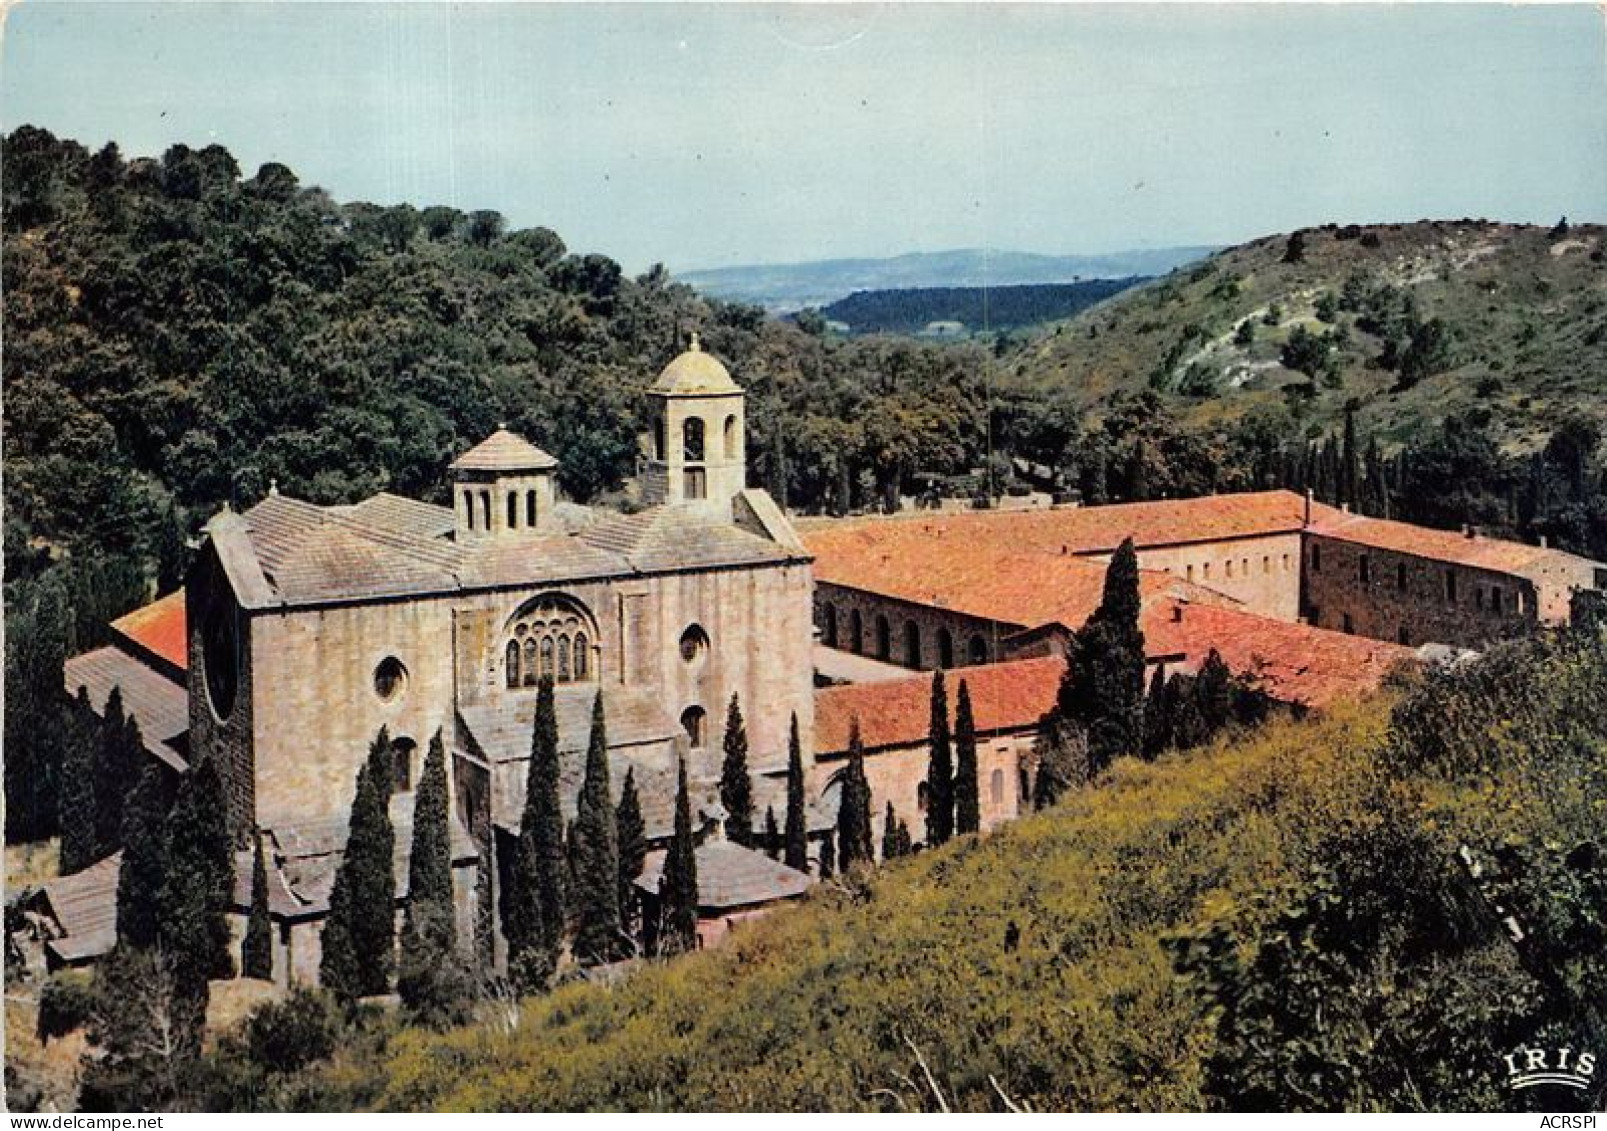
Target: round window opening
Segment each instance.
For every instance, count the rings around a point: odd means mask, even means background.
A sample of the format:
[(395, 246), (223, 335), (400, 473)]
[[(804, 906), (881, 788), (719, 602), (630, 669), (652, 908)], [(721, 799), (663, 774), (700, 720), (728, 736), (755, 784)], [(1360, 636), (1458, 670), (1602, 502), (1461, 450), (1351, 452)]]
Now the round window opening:
[(202, 642), (205, 685), (209, 702), (214, 714), (221, 720), (229, 718), (235, 702), (239, 677), (239, 650), (237, 626), (232, 610), (219, 608), (212, 611), (203, 623)]
[(376, 668), (374, 674), (374, 689), (377, 696), (384, 702), (394, 701), (405, 689), (408, 673), (404, 665), (396, 657), (386, 657)]
[(706, 659), (710, 644), (708, 634), (699, 626), (694, 624), (686, 629), (681, 636), (679, 646), (681, 658), (688, 664), (699, 665)]

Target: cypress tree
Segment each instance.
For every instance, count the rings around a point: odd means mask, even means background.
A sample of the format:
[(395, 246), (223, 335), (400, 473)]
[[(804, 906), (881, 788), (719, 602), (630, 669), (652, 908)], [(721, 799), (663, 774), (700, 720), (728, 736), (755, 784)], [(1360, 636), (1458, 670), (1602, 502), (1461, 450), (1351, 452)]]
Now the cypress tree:
[(130, 775), (138, 772), (138, 757), (131, 757), (128, 748), (134, 736), (129, 732), (134, 720), (124, 712), (121, 688), (115, 685), (109, 693), (95, 751), (95, 761), (93, 773), (95, 859), (101, 859), (119, 848), (123, 807), (133, 783)]
[(560, 762), (555, 696), (552, 676), (541, 677), (533, 732), (531, 765), (527, 778), (527, 797), (520, 835), (529, 842), (534, 870), (534, 891), (540, 942), (550, 960), (555, 963), (562, 947), (567, 918), (566, 861), (563, 820), (559, 794)]
[(954, 790), (950, 730), (944, 673), (940, 668), (933, 675), (930, 706), (929, 735), (929, 768), (927, 778), (928, 800), (926, 816), (926, 843), (930, 846), (942, 845), (952, 836), (954, 829)]
[(208, 979), (228, 978), (233, 974), (227, 913), (233, 901), (233, 851), (227, 828), (224, 790), (214, 762), (208, 757), (195, 764), (183, 778), (164, 825), (166, 868), (161, 899), (162, 916), (158, 928), (158, 942), (173, 974), (172, 1009), (183, 1045), (198, 1052), (209, 995)]
[(628, 767), (615, 817), (619, 864), (618, 881), (618, 896), (621, 926), (630, 934), (637, 920), (639, 907), (635, 881), (641, 874), (648, 849), (645, 824), (641, 809), (639, 795), (634, 779), (634, 767)]
[(1165, 690), (1166, 679), (1164, 665), (1157, 665), (1153, 673), (1145, 701), (1145, 713), (1144, 718), (1145, 732), (1143, 752), (1146, 758), (1153, 759), (1165, 750), (1171, 742), (1171, 722), (1168, 712), (1168, 701)]
[(865, 773), (863, 747), (857, 719), (852, 722), (848, 765), (841, 771), (838, 822), (838, 866), (845, 872), (857, 864), (869, 864), (874, 862), (870, 809), (872, 800)]
[(955, 795), (955, 831), (959, 834), (976, 833), (980, 827), (980, 810), (976, 731), (967, 682), (961, 679), (957, 699), (954, 738), (956, 756)]
[(45, 839), (62, 829), (58, 823), (63, 801), (63, 758), (73, 740), (74, 728), (68, 702), (62, 691), (62, 674), (66, 653), (67, 616), (63, 586), (54, 578), (43, 582), (31, 608), (8, 609), (5, 649), (5, 703), (3, 732), (6, 840), (12, 843)]
[(751, 847), (753, 838), (753, 813), (752, 788), (748, 765), (748, 741), (738, 696), (733, 694), (729, 703), (724, 740), (724, 754), (720, 784), (720, 797), (727, 814), (725, 823), (726, 837), (734, 843)]
[(673, 955), (696, 947), (698, 892), (695, 852), (691, 822), (689, 791), (685, 758), (680, 758), (678, 766), (678, 779), (673, 837), (667, 850), (660, 886), (660, 913), (662, 925), (658, 938), (658, 952)]
[(1101, 603), (1082, 628), (1073, 635), (1055, 709), (1061, 719), (1078, 725), (1087, 733), (1089, 770), (1096, 775), (1116, 757), (1141, 752), (1143, 741), (1144, 675), (1144, 640), (1138, 624), (1140, 605), (1137, 559), (1131, 538), (1126, 538), (1115, 553), (1106, 572)]
[(779, 861), (781, 849), (781, 836), (779, 826), (774, 811), (773, 805), (767, 805), (766, 809), (763, 851), (771, 858)]
[(787, 802), (783, 861), (787, 866), (799, 871), (808, 872), (808, 856), (803, 767), (797, 717), (795, 713), (791, 717), (787, 782)]
[(345, 890), (344, 929), (348, 933), (356, 965), (356, 997), (387, 993), (395, 960), (395, 919), (394, 832), (389, 816), (391, 753), (388, 732), (382, 727), (359, 772), (346, 843), (338, 874)]
[(1354, 407), (1346, 407), (1344, 417), (1340, 481), (1339, 486), (1340, 502), (1359, 512), (1362, 508), (1360, 451), (1358, 445)]
[(344, 869), (338, 869), (331, 889), (328, 914), (322, 931), (319, 979), (321, 986), (343, 1001), (350, 1002), (362, 995), (362, 987), (358, 961), (349, 927), (351, 913), (350, 898)]
[(408, 902), (403, 925), (410, 935), (420, 924), (414, 909), (424, 905), (435, 907), (437, 914), (426, 916), (431, 921), (430, 930), (437, 935), (430, 941), (447, 955), (456, 947), (456, 926), (452, 911), (454, 907), (450, 835), (450, 803), (443, 735), (439, 729), (431, 739), (415, 796), (412, 836), (410, 848)]
[(835, 872), (835, 854), (834, 849), (835, 835), (832, 831), (822, 838), (819, 859), (819, 879), (824, 880), (833, 876)]
[(882, 857), (885, 862), (910, 854), (913, 848), (907, 825), (897, 817), (890, 800), (887, 805), (884, 820), (884, 830), (882, 844)]
[(242, 973), (245, 977), (272, 981), (273, 960), (271, 923), (269, 915), (265, 858), (261, 834), (253, 835), (254, 851), (250, 908), (247, 927), (242, 946)]
[(62, 757), (59, 822), (60, 831), (59, 870), (62, 875), (72, 874), (87, 867), (97, 859), (98, 839), (96, 832), (96, 753), (101, 740), (100, 732), (105, 723), (95, 715), (85, 688), (80, 687), (70, 714), (73, 723), (67, 728), (68, 737)]
[(1194, 682), (1195, 696), (1207, 738), (1226, 726), (1233, 716), (1233, 680), (1229, 669), (1216, 649), (1211, 648)]
[(609, 772), (604, 705), (600, 692), (595, 698), (588, 751), (573, 840), (576, 869), (575, 901), (577, 917), (575, 950), (584, 962), (599, 963), (610, 961), (618, 956), (622, 936), (618, 892), (620, 862)]
[(119, 946), (146, 950), (157, 943), (162, 916), (162, 902), (166, 873), (166, 856), (163, 833), (168, 810), (169, 795), (163, 769), (155, 759), (149, 759), (124, 811), (122, 840), (126, 844), (119, 874), (117, 894), (117, 933)]
[(1209, 730), (1201, 710), (1196, 679), (1175, 673), (1167, 682), (1168, 711), (1172, 721), (1173, 745), (1177, 750), (1187, 750), (1202, 744), (1209, 736)]

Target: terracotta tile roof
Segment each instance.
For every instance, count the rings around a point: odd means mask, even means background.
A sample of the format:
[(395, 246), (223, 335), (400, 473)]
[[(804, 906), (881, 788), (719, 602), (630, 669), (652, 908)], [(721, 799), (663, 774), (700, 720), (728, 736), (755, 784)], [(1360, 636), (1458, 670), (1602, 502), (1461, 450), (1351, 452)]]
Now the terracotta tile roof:
[[(1181, 653), (1189, 670), (1199, 667), (1213, 646), (1234, 673), (1258, 676), (1265, 691), (1278, 701), (1322, 709), (1340, 701), (1357, 699), (1377, 688), (1385, 675), (1397, 665), (1415, 661), (1415, 651), (1401, 645), (1265, 617), (1235, 609), (1168, 602), (1145, 611), (1140, 622), (1150, 657)], [(1174, 609), (1182, 607), (1182, 621), (1173, 620)]]
[[(748, 849), (724, 840), (709, 840), (695, 847), (700, 911), (722, 911), (759, 905), (798, 897), (808, 890), (813, 880), (806, 874), (789, 868), (761, 852)], [(661, 850), (647, 854), (643, 871), (635, 883), (642, 890), (656, 895), (666, 853)]]
[(49, 912), (63, 932), (63, 936), (49, 941), (47, 945), (62, 961), (72, 964), (111, 952), (116, 943), (117, 902), (116, 896), (122, 856), (120, 851), (79, 872), (47, 881), (40, 886), (39, 895), (48, 905)]
[[(918, 673), (903, 680), (829, 687), (815, 692), (815, 746), (820, 755), (847, 751), (853, 719), (857, 718), (866, 750), (924, 742), (929, 731), (932, 673)], [(961, 679), (967, 682), (979, 733), (989, 734), (1033, 727), (1052, 705), (1066, 663), (1058, 655), (954, 669), (945, 674), (951, 711)]]
[(1535, 567), (1547, 562), (1581, 563), (1586, 560), (1563, 551), (1483, 536), (1471, 537), (1459, 532), (1434, 529), (1401, 522), (1332, 511), (1323, 521), (1313, 521), (1311, 533), (1380, 549), (1522, 576)]
[(185, 593), (179, 590), (113, 621), (110, 627), (114, 633), (140, 650), (147, 652), (181, 672), (187, 668), (187, 637)]
[[(1304, 518), (1305, 498), (1287, 490), (1123, 504), (1010, 511), (979, 511), (954, 514), (859, 518), (803, 525), (803, 539), (811, 551), (824, 558), (838, 552), (839, 543), (851, 537), (861, 545), (878, 545), (897, 555), (936, 537), (952, 544), (1055, 554), (1092, 554), (1112, 551), (1129, 535), (1139, 548), (1269, 535), (1300, 530)], [(1313, 521), (1328, 515), (1333, 509), (1313, 503)]]
[[(1414, 661), (1415, 652), (1402, 646), (1269, 618), (1229, 607), (1190, 604), (1165, 597), (1144, 610), (1140, 624), (1148, 658), (1170, 657), (1178, 669), (1196, 670), (1214, 646), (1232, 671), (1258, 676), (1264, 689), (1277, 700), (1319, 709), (1369, 693), (1396, 664)], [(824, 755), (847, 750), (852, 722), (857, 716), (866, 750), (923, 743), (928, 733), (931, 673), (919, 673), (902, 680), (828, 687), (815, 692), (815, 748)], [(946, 674), (951, 710), (962, 678), (968, 684), (979, 734), (1031, 729), (1052, 705), (1065, 664), (1060, 656), (1051, 656), (954, 669)], [(1172, 619), (1176, 608), (1183, 608), (1181, 621)]]
[(534, 469), (550, 469), (558, 466), (558, 461), (551, 455), (531, 444), (522, 437), (505, 429), (499, 429), (488, 438), (466, 451), (450, 464), (453, 470), (486, 471), (520, 471)]
[[(885, 527), (855, 529), (821, 543), (810, 537), (809, 546), (816, 555), (814, 570), (817, 582), (835, 584), (1025, 628), (1053, 622), (1077, 628), (1098, 605), (1103, 593), (1105, 564), (1070, 555), (1040, 553), (990, 540), (964, 541), (945, 529), (913, 524), (890, 524)], [(1141, 593), (1146, 601), (1170, 593), (1202, 601), (1233, 603), (1233, 599), (1161, 572), (1141, 571)]]
[(182, 771), (188, 767), (179, 750), (189, 727), (187, 688), (116, 646), (107, 646), (69, 659), (64, 664), (64, 687), (69, 697), (75, 697), (80, 687), (86, 688), (93, 710), (103, 714), (111, 689), (120, 688), (125, 712), (137, 719), (145, 749), (174, 769)]

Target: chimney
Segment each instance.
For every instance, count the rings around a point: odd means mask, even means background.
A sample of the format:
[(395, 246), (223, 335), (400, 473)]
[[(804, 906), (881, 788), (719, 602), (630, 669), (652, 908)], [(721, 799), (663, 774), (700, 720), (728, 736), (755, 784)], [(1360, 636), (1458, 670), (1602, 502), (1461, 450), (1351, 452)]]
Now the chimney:
[(1341, 512), (1347, 514), (1351, 513), (1350, 502), (1343, 502), (1340, 506)]
[(1471, 540), (1476, 540), (1479, 536), (1479, 528), (1474, 525), (1468, 525), (1465, 529), (1466, 537)]
[(1304, 506), (1304, 514), (1303, 525), (1308, 526), (1311, 524), (1314, 493), (1313, 489), (1308, 487), (1305, 493)]
[(1548, 537), (1543, 534), (1539, 536), (1539, 541), (1538, 543), (1540, 548), (1544, 549), (1548, 548)]

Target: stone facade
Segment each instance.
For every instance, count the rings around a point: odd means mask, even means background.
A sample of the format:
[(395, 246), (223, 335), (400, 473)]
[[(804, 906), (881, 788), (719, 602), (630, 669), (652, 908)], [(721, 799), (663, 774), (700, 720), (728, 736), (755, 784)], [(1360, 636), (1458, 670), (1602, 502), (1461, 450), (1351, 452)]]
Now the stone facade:
[[(1298, 532), (1285, 532), (1268, 536), (1139, 548), (1138, 561), (1141, 569), (1161, 571), (1207, 587), (1240, 601), (1247, 611), (1281, 620), (1294, 621), (1300, 614), (1301, 536)], [(1097, 560), (1108, 560), (1108, 555), (1101, 555)]]
[(1004, 653), (1006, 640), (1019, 629), (1012, 625), (838, 585), (822, 582), (816, 584), (814, 626), (820, 641), (828, 647), (867, 656), (914, 670), (932, 670), (993, 661)]

